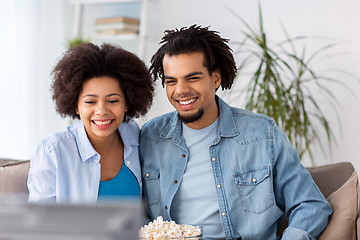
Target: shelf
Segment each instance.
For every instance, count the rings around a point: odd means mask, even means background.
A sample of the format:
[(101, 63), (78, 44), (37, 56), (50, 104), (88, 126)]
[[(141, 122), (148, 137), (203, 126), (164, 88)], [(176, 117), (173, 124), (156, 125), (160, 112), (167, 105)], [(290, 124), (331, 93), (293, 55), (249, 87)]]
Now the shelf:
[(131, 34), (107, 35), (97, 35), (95, 34), (91, 37), (95, 40), (114, 40), (112, 41), (119, 40), (137, 40), (139, 39), (139, 35), (137, 34)]
[(133, 2), (140, 2), (143, 0), (70, 0), (69, 3), (72, 4), (101, 4), (112, 3), (116, 3)]
[[(112, 42), (120, 44), (127, 50), (137, 53), (137, 56), (144, 57), (145, 53), (145, 45), (147, 33), (146, 32), (146, 25), (148, 2), (150, 0), (68, 0), (68, 3), (73, 6), (73, 17), (72, 36), (81, 36), (84, 38), (89, 39), (96, 44), (100, 44), (103, 42)], [(138, 34), (131, 33), (127, 34), (111, 35), (99, 35), (94, 32), (94, 25), (93, 23), (96, 18), (102, 18), (108, 16), (113, 18), (116, 14), (123, 16), (134, 18), (138, 18), (140, 22)], [(124, 6), (119, 10), (119, 6)]]

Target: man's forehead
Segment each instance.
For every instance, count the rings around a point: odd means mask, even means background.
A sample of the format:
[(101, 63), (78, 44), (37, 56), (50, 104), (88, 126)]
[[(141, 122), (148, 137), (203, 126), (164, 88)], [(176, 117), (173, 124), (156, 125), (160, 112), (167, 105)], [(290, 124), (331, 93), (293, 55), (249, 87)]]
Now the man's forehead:
[(204, 57), (202, 53), (186, 53), (188, 54), (169, 55), (165, 55), (163, 59), (163, 67), (164, 71), (174, 71), (178, 72), (182, 70), (186, 70), (192, 72), (197, 71), (199, 72), (204, 71), (200, 69), (202, 69), (206, 68), (204, 62)]

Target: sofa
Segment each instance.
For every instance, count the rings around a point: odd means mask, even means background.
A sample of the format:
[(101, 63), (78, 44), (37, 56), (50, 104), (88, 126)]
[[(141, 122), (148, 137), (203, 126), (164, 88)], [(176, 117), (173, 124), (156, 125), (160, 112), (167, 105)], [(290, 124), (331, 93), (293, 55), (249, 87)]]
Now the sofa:
[(28, 193), (27, 184), (27, 179), (28, 173), (30, 166), (30, 160), (22, 161), (10, 159), (0, 159), (0, 194), (9, 193)]
[[(359, 193), (358, 176), (353, 166), (350, 162), (343, 162), (307, 168), (320, 190), (330, 203), (333, 209), (333, 213), (326, 228), (319, 239), (322, 240), (344, 239), (349, 240), (356, 240), (360, 234), (359, 205)], [(8, 194), (15, 193), (28, 194), (27, 184), (27, 178), (30, 165), (30, 161), (21, 161), (10, 159), (0, 159), (0, 194)], [(278, 233), (280, 236), (287, 225), (287, 221), (286, 218), (278, 229)]]

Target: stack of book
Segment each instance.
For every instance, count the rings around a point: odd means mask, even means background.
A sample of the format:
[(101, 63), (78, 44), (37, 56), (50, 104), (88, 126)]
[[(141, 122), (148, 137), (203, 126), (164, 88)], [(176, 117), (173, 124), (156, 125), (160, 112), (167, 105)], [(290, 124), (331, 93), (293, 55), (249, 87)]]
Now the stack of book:
[(116, 35), (133, 34), (138, 34), (139, 30), (139, 23), (140, 23), (139, 19), (126, 17), (112, 17), (110, 18), (104, 18), (96, 19), (95, 22), (95, 33), (102, 36), (107, 36), (105, 35), (112, 36)]

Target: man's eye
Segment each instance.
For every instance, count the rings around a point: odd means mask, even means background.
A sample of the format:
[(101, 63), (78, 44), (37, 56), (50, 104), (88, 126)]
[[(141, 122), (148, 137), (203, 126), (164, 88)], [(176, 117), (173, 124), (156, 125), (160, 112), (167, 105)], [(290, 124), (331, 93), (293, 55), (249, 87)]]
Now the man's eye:
[(165, 83), (166, 85), (173, 84), (176, 82), (173, 80), (169, 80), (165, 81)]

